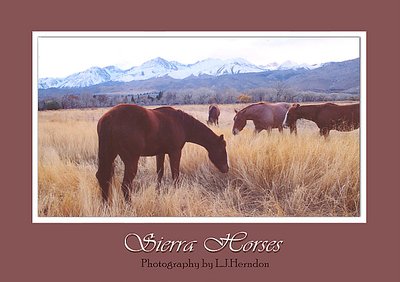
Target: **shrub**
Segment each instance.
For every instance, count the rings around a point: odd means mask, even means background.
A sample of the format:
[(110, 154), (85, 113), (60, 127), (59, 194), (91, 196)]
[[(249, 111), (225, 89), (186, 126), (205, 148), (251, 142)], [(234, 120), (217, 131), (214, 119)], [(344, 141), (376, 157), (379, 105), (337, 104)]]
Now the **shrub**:
[(252, 97), (248, 95), (243, 94), (241, 95), (237, 98), (237, 101), (240, 103), (248, 103), (252, 102)]

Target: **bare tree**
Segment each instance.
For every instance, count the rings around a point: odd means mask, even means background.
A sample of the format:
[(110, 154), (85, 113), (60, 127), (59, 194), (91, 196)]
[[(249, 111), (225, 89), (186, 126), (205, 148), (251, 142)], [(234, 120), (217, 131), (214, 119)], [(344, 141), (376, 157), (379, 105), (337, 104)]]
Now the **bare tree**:
[(255, 88), (257, 89), (252, 89), (247, 92), (248, 95), (252, 97), (253, 101), (258, 101), (260, 102), (264, 100), (266, 92), (265, 89), (259, 88)]
[(276, 95), (277, 101), (283, 101), (283, 98), (286, 94), (288, 87), (288, 86), (285, 82), (281, 81), (277, 81), (275, 84)]
[(192, 99), (192, 94), (190, 93), (185, 93), (183, 96), (183, 103), (186, 104), (191, 104), (193, 100)]
[(75, 95), (64, 95), (61, 100), (61, 104), (62, 108), (66, 109), (77, 108), (79, 105), (79, 97)]
[(79, 98), (80, 102), (80, 107), (88, 108), (93, 106), (95, 102), (94, 101), (93, 95), (88, 93), (82, 93)]
[(165, 100), (167, 104), (172, 104), (176, 103), (176, 93), (168, 92), (165, 95)]

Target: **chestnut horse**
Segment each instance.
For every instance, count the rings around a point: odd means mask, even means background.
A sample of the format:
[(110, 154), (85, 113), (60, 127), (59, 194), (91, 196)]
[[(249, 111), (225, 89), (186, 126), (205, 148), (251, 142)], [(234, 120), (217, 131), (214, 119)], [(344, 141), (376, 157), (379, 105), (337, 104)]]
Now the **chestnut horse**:
[[(231, 132), (235, 135), (239, 133), (245, 126), (248, 120), (252, 120), (255, 126), (254, 132), (257, 133), (265, 129), (270, 133), (272, 128), (278, 128), (279, 132), (283, 132), (283, 127), (282, 123), (284, 119), (286, 113), (290, 106), (290, 104), (286, 103), (273, 103), (262, 102), (250, 105), (246, 107), (239, 111), (235, 110), (236, 114), (234, 118), (234, 124)], [(297, 133), (296, 123), (292, 126), (294, 127), (290, 127), (290, 133), (294, 132)]]
[(297, 120), (302, 118), (313, 121), (316, 123), (320, 130), (320, 136), (328, 137), (330, 130), (349, 131), (359, 128), (360, 122), (360, 104), (356, 103), (343, 105), (339, 105), (332, 103), (324, 103), (326, 104), (312, 105), (305, 105), (293, 104), (286, 114), (283, 124), (285, 126), (293, 126)]
[(210, 105), (209, 108), (209, 114), (207, 122), (208, 125), (213, 125), (211, 124), (218, 125), (219, 125), (219, 120), (220, 110), (217, 105)]
[(164, 164), (165, 154), (169, 155), (172, 177), (175, 182), (179, 175), (179, 169), (182, 149), (186, 142), (191, 142), (202, 146), (208, 151), (208, 155), (211, 161), (221, 172), (226, 173), (229, 168), (227, 162), (226, 143), (222, 135), (218, 136), (204, 124), (188, 114), (170, 107), (161, 107), (153, 110), (134, 105), (121, 104), (114, 107), (102, 116), (99, 121), (97, 127), (99, 141), (98, 162), (98, 169), (96, 176), (100, 184), (103, 201), (108, 201), (110, 183), (113, 173), (113, 162), (118, 154), (122, 160), (125, 166), (122, 189), (125, 198), (128, 202), (132, 191), (132, 181), (136, 175), (140, 156), (156, 156), (156, 164), (159, 184), (164, 174)]

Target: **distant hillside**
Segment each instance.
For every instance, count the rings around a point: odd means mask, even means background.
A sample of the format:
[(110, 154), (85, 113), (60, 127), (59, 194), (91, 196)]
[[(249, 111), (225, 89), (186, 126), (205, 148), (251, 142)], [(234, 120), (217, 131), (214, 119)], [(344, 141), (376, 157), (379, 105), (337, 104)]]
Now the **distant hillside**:
[(305, 72), (300, 75), (292, 76), (286, 81), (288, 85), (290, 85), (298, 89), (327, 92), (348, 92), (355, 93), (359, 92), (360, 78), (360, 62), (358, 58), (354, 60), (334, 63), (328, 63), (319, 68)]

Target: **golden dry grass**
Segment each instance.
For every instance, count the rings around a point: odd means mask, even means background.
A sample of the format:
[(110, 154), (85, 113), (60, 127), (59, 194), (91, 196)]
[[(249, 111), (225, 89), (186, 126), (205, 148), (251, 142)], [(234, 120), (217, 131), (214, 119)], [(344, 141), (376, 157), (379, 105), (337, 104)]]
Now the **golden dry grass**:
[[(156, 189), (155, 157), (141, 158), (137, 175), (134, 181), (136, 191), (130, 204), (125, 204), (120, 187), (123, 170), (122, 162), (117, 157), (115, 176), (113, 181), (110, 206), (102, 205), (99, 188), (95, 174), (97, 167), (97, 142), (96, 125), (99, 118), (108, 109), (48, 111), (38, 113), (38, 216), (199, 216), (238, 216), (242, 217), (279, 216), (360, 216), (359, 130), (346, 133), (332, 131), (327, 141), (319, 136), (317, 128), (312, 122), (302, 121), (298, 122), (299, 132), (297, 137), (289, 134), (287, 129), (282, 136), (275, 128), (269, 136), (266, 131), (254, 136), (251, 121), (239, 135), (233, 136), (231, 132), (235, 107), (241, 107), (236, 105), (221, 105), (220, 126), (211, 128), (218, 134), (224, 134), (226, 139), (230, 170), (227, 174), (219, 173), (208, 159), (205, 149), (195, 144), (187, 143), (184, 148), (181, 163), (181, 182), (175, 187), (172, 182), (169, 169), (167, 169), (160, 190)], [(204, 122), (207, 118), (208, 105), (177, 106)]]

